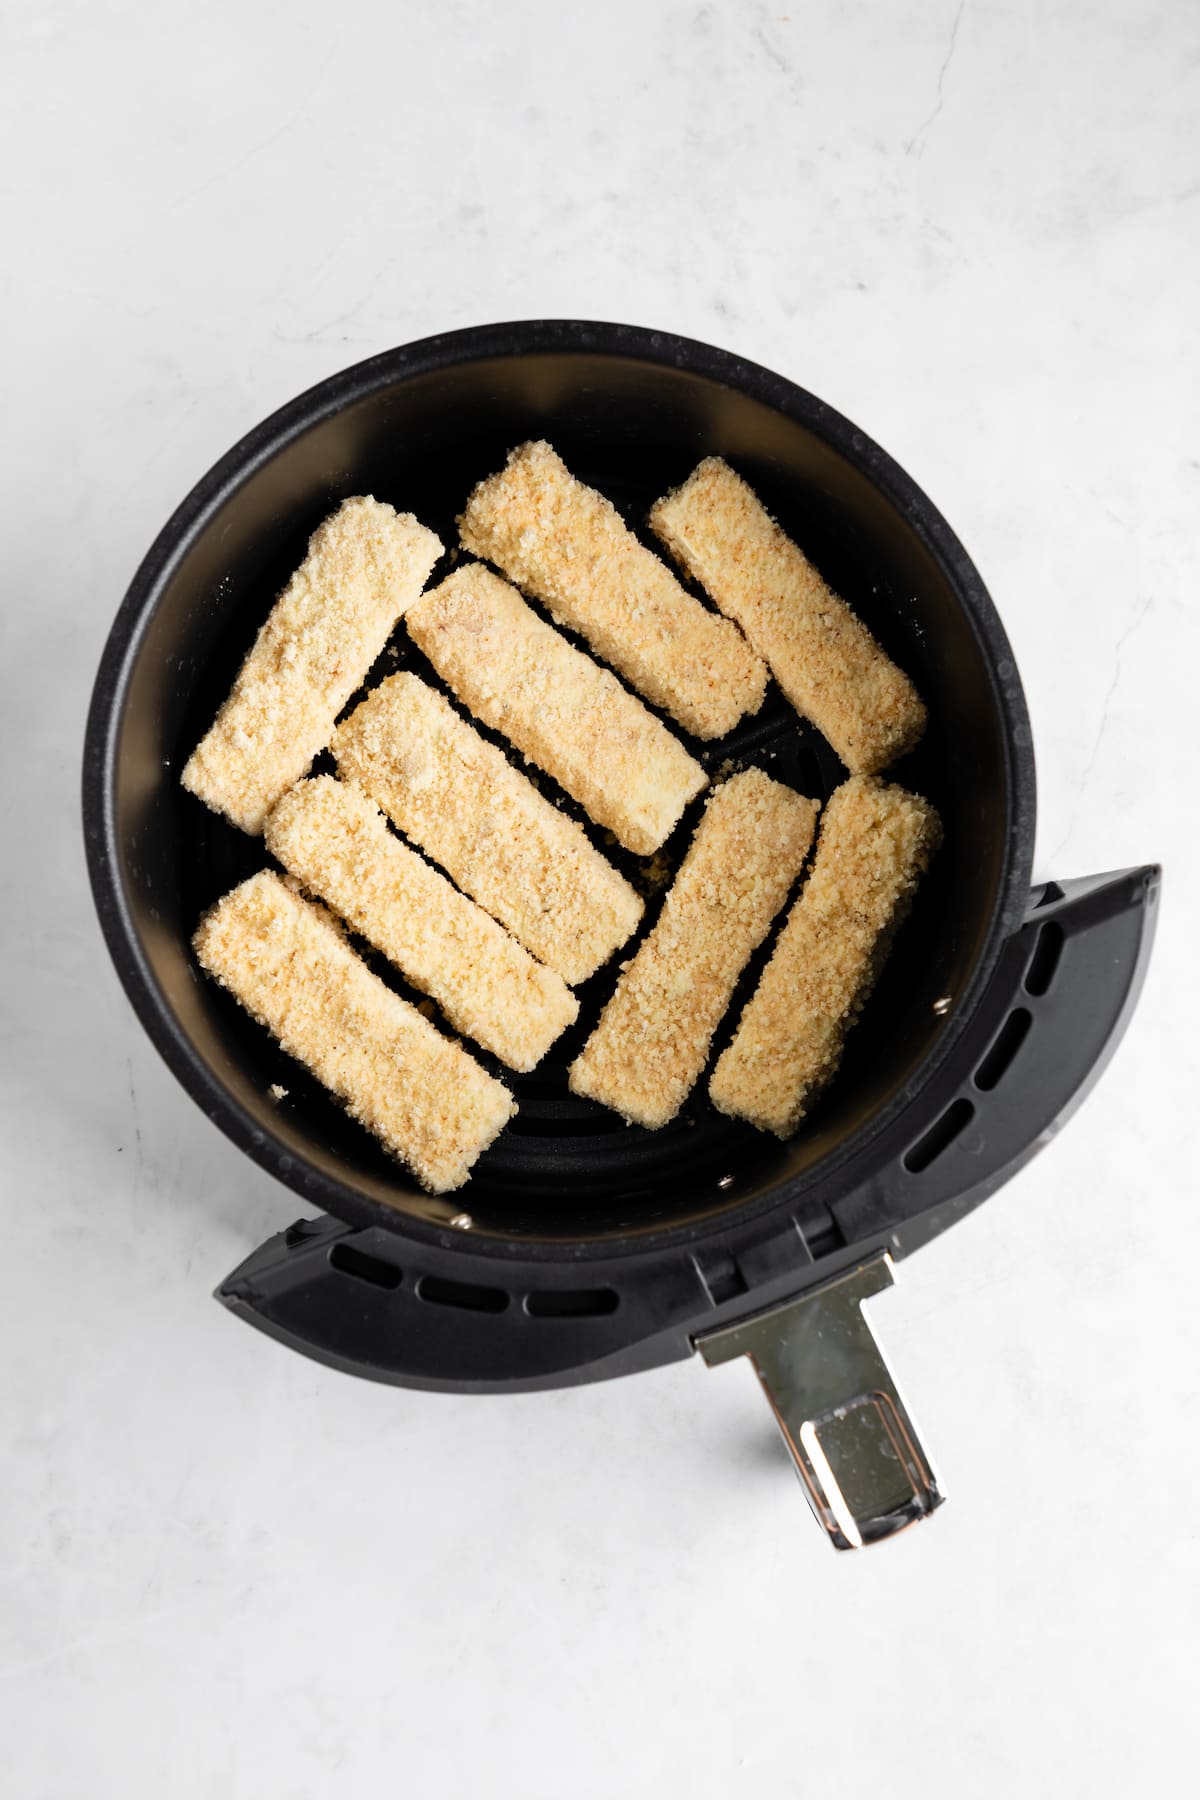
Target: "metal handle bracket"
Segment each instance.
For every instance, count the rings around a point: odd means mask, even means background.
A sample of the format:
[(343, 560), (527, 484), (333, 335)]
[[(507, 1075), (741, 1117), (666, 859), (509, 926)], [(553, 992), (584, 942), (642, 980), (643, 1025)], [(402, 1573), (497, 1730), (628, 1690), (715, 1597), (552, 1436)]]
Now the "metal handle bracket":
[(816, 1517), (837, 1550), (859, 1548), (885, 1538), (933, 1512), (945, 1499), (940, 1482), (863, 1310), (863, 1302), (894, 1284), (894, 1267), (886, 1251), (796, 1299), (754, 1317), (697, 1339), (697, 1347), (709, 1368), (746, 1354), (756, 1370)]

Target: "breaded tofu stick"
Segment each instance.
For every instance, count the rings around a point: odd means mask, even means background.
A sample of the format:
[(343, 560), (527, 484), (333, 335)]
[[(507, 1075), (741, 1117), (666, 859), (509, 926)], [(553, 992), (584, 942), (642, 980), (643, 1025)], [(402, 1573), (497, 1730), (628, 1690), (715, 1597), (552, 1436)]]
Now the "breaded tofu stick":
[(535, 961), (500, 925), (392, 832), (374, 802), (359, 789), (324, 775), (291, 788), (268, 818), (265, 834), (267, 848), (285, 867), (391, 961), (417, 987), (437, 1001), (453, 1028), (470, 1036), (519, 1072), (531, 1070), (578, 1013), (578, 1002), (559, 975)]
[(416, 1009), (393, 992), (368, 969), (324, 910), (300, 897), (274, 873), (264, 869), (224, 896), (203, 919), (192, 941), (200, 962), (291, 1055), (302, 1063), (434, 1193), (461, 1187), (475, 1161), (517, 1110), (512, 1095), (457, 1044), (442, 1036)]
[(689, 801), (707, 785), (707, 774), (664, 725), (608, 671), (577, 649), (533, 611), (513, 587), (478, 563), (468, 563), (421, 597), (405, 615), (409, 633), (459, 699), (479, 718), (502, 734), (582, 805), (594, 821), (611, 829), (621, 844), (638, 855), (651, 855), (669, 836)]
[(591, 975), (635, 931), (644, 907), (636, 892), (591, 845), (582, 829), (542, 797), (528, 779), (456, 713), (447, 701), (411, 674), (399, 673), (381, 683), (338, 729), (332, 746), (343, 778), (358, 783), (404, 832), (539, 959), (573, 985)]
[(806, 557), (774, 522), (748, 485), (721, 459), (705, 459), (682, 486), (657, 502), (649, 517), (652, 528), (726, 615), (736, 620), (796, 710), (818, 727), (852, 773), (875, 773), (915, 745), (925, 729), (926, 711), (910, 680), (892, 662), (853, 612), (832, 592)]
[(803, 865), (813, 832), (818, 806), (753, 767), (715, 789), (653, 929), (625, 968), (598, 1024), (568, 1074), (571, 1091), (603, 1102), (632, 1122), (654, 1129), (675, 1117), (705, 1065), (711, 1041), (747, 960), (764, 938)]
[(757, 712), (765, 695), (767, 670), (735, 627), (688, 594), (668, 568), (630, 532), (607, 498), (575, 479), (548, 442), (525, 443), (510, 453), (505, 470), (476, 486), (459, 521), (462, 543), (469, 551), (498, 565), (514, 582), (545, 603), (557, 622), (576, 632), (631, 685), (697, 737), (708, 739), (726, 735), (744, 714)]
[(248, 833), (261, 834), (267, 813), (329, 742), (337, 716), (382, 650), (397, 619), (420, 592), (443, 548), (438, 537), (415, 519), (371, 498), (349, 498), (311, 537), (305, 559), (275, 603), (216, 718), (183, 769), (182, 786)]
[(853, 777), (835, 791), (825, 811), (814, 866), (732, 1039), (715, 1066), (708, 1091), (718, 1109), (786, 1139), (795, 1131), (811, 1099), (828, 1083), (840, 1062), (844, 1038), (886, 958), (892, 934), (907, 912), (918, 881), (941, 837), (939, 816), (925, 799), (872, 778)]

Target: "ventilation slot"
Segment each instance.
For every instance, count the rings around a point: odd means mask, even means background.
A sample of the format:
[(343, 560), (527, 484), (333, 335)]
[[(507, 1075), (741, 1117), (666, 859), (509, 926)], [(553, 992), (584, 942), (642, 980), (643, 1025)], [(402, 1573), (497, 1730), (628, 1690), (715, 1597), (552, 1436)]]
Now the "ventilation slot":
[(421, 1277), (417, 1290), (421, 1300), (462, 1309), (495, 1314), (503, 1312), (508, 1307), (509, 1297), (504, 1290), (453, 1281), (432, 1276)]
[(346, 1242), (338, 1242), (331, 1247), (328, 1258), (330, 1265), (341, 1272), (356, 1279), (384, 1289), (394, 1290), (400, 1286), (403, 1279), (402, 1271), (394, 1265), (382, 1259), (374, 1257)]
[(1041, 927), (1025, 978), (1025, 989), (1031, 996), (1040, 997), (1047, 993), (1055, 976), (1063, 948), (1064, 934), (1061, 926), (1055, 921), (1047, 921)]
[(974, 1107), (968, 1099), (960, 1098), (951, 1104), (925, 1135), (912, 1146), (903, 1158), (904, 1167), (911, 1173), (918, 1174), (930, 1167), (956, 1139), (974, 1115)]
[(525, 1310), (531, 1316), (537, 1318), (576, 1318), (606, 1316), (616, 1311), (619, 1301), (618, 1293), (610, 1289), (574, 1290), (543, 1290), (530, 1293), (525, 1299)]
[(976, 1087), (987, 1093), (997, 1086), (1012, 1064), (1027, 1036), (1032, 1022), (1032, 1016), (1027, 1009), (1017, 1008), (1008, 1016), (975, 1074), (974, 1081)]

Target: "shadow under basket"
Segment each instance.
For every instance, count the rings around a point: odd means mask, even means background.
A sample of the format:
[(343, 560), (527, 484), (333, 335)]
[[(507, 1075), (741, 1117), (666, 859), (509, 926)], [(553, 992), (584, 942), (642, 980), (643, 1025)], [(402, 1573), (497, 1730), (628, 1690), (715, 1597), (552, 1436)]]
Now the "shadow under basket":
[[(183, 1086), (233, 1141), (320, 1212), (266, 1243), (218, 1288), (226, 1306), (284, 1343), (349, 1372), (416, 1387), (465, 1391), (529, 1389), (627, 1374), (700, 1351), (708, 1363), (751, 1355), (817, 1516), (840, 1548), (880, 1539), (938, 1505), (942, 1488), (861, 1310), (902, 1257), (970, 1211), (1027, 1161), (1074, 1109), (1108, 1059), (1138, 997), (1152, 934), (1160, 876), (1153, 866), (1029, 889), (1036, 795), (1029, 723), (1011, 648), (975, 568), (930, 502), (880, 448), (817, 399), (771, 373), (702, 344), (626, 326), (541, 321), (473, 328), (389, 352), (325, 381), (256, 428), (197, 485), (155, 541), (119, 611), (98, 672), (84, 748), (84, 826), (94, 895), (110, 953), (142, 1023)], [(532, 1075), (512, 1077), (520, 1112), (455, 1196), (428, 1196), (196, 966), (189, 940), (204, 907), (267, 861), (265, 850), (180, 790), (178, 775), (316, 524), (346, 496), (365, 492), (412, 512), (456, 545), (455, 517), (472, 485), (528, 437), (549, 437), (574, 471), (610, 496), (639, 536), (651, 503), (709, 454), (727, 457), (919, 688), (931, 715), (925, 740), (887, 774), (934, 801), (946, 839), (848, 1045), (838, 1078), (794, 1139), (783, 1144), (715, 1113), (702, 1080), (678, 1120), (649, 1133), (568, 1092), (565, 1069), (598, 1016), (611, 975), (580, 988), (581, 1017)], [(846, 772), (772, 686), (763, 710), (716, 746), (685, 740), (712, 773), (752, 764), (823, 800)], [(435, 679), (400, 627), (366, 684), (406, 666)], [(771, 943), (748, 969), (716, 1047), (726, 1040)], [(602, 846), (652, 900), (645, 864)], [(696, 821), (693, 806), (665, 848), (674, 867)]]

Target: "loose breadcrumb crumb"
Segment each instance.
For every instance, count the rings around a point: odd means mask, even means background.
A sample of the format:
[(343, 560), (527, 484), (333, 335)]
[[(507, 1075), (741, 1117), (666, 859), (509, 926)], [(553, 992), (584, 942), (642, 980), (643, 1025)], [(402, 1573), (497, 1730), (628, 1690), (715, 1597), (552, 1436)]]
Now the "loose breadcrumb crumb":
[(841, 1059), (844, 1039), (870, 989), (942, 832), (938, 815), (925, 799), (872, 778), (853, 777), (835, 791), (826, 808), (813, 868), (731, 1042), (717, 1062), (708, 1088), (715, 1107), (786, 1139), (795, 1131), (811, 1100), (830, 1081)]
[(590, 975), (636, 930), (644, 905), (634, 890), (592, 846), (583, 830), (544, 799), (527, 779), (455, 712), (448, 702), (411, 674), (399, 673), (382, 682), (336, 731), (333, 747), (342, 776), (361, 785), (401, 829), (448, 872), (454, 882), (511, 931), (532, 954), (574, 985)]
[(758, 711), (765, 694), (768, 671), (733, 624), (710, 611), (684, 589), (668, 568), (630, 532), (607, 498), (575, 479), (548, 442), (526, 443), (511, 452), (504, 470), (476, 486), (459, 521), (462, 543), (469, 551), (496, 564), (517, 584), (546, 604), (557, 622), (581, 634), (595, 652), (688, 731), (703, 739), (723, 736), (746, 714)]
[(893, 664), (868, 631), (773, 520), (748, 485), (720, 458), (707, 458), (680, 487), (657, 502), (650, 514), (650, 526), (723, 611), (738, 622), (796, 710), (818, 727), (851, 772), (871, 775), (914, 746), (924, 731), (927, 713), (910, 680)]
[(298, 783), (271, 813), (266, 826), (266, 847), (284, 866), (387, 957), (416, 986), (438, 1001), (449, 1022), (519, 1071), (531, 1070), (578, 1013), (578, 1003), (560, 976), (537, 962), (498, 923), (389, 830), (375, 803), (358, 789), (326, 775)]
[(259, 834), (271, 808), (329, 742), (337, 716), (382, 650), (397, 619), (419, 594), (443, 547), (436, 535), (413, 518), (369, 497), (349, 498), (312, 536), (305, 559), (273, 607), (214, 722), (184, 767), (182, 786), (248, 833)]
[(475, 1161), (517, 1110), (511, 1094), (458, 1045), (445, 1038), (366, 967), (324, 910), (299, 897), (274, 872), (260, 871), (222, 898), (203, 919), (192, 940), (200, 962), (291, 1055), (301, 1062), (434, 1193), (461, 1187)]
[(569, 1084), (573, 1092), (602, 1101), (633, 1123), (656, 1129), (675, 1116), (701, 1073), (715, 1032), (746, 962), (763, 939), (803, 865), (813, 833), (818, 806), (753, 767), (714, 790), (655, 927), (624, 970), (594, 1032), (570, 1070)]
[(653, 854), (670, 834), (688, 803), (708, 784), (705, 772), (661, 722), (606, 669), (575, 648), (527, 605), (516, 589), (477, 562), (466, 563), (409, 608), (405, 621), (409, 633), (456, 695), (477, 717), (502, 734), (580, 803), (595, 822), (611, 829), (621, 844), (638, 855)]

